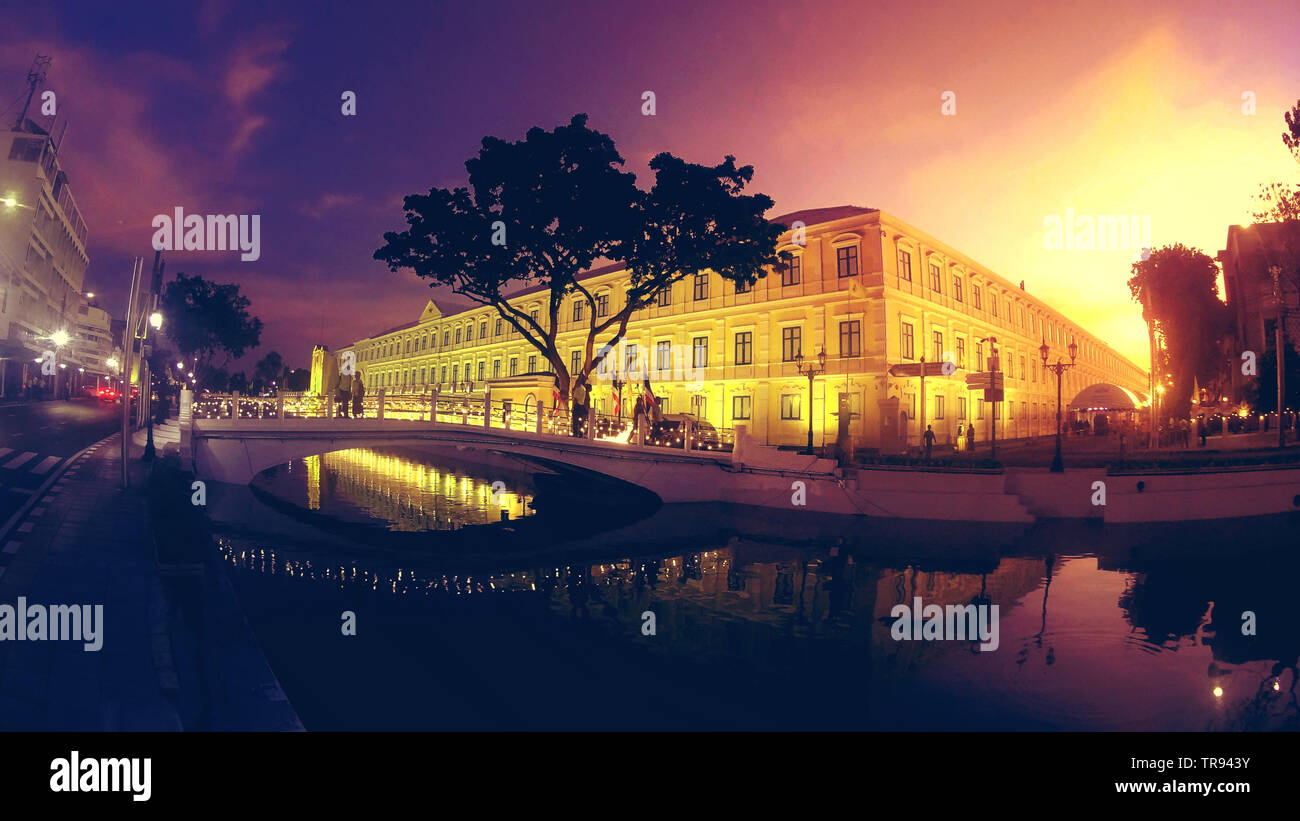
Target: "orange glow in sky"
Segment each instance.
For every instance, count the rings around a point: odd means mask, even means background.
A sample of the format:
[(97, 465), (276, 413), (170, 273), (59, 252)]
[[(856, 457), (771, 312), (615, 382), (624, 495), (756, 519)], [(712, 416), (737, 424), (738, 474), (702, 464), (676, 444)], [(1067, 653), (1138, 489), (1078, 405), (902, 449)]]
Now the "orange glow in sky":
[[(1144, 368), (1149, 362), (1146, 326), (1126, 287), (1135, 250), (1049, 250), (1044, 244), (1046, 218), (1066, 213), (1149, 218), (1153, 247), (1180, 242), (1216, 256), (1231, 224), (1248, 224), (1260, 182), (1300, 180), (1300, 167), (1282, 145), (1283, 115), (1300, 97), (1300, 72), (1282, 70), (1282, 58), (1260, 37), (1265, 17), (1253, 17), (1247, 30), (1226, 14), (1213, 30), (1151, 11), (1123, 26), (1106, 7), (1095, 6), (1078, 21), (1031, 15), (966, 31), (958, 48), (952, 21), (903, 52), (883, 43), (892, 60), (868, 53), (859, 71), (786, 74), (762, 101), (747, 99), (749, 123), (762, 122), (752, 135), (714, 131), (713, 140), (757, 168), (754, 187), (775, 197), (774, 215), (800, 208), (846, 204), (880, 208), (927, 232), (1045, 300)], [(941, 115), (941, 93), (955, 92), (956, 115)], [(1256, 114), (1243, 113), (1243, 92), (1253, 92)], [(909, 26), (901, 23), (882, 38), (902, 36)], [(1300, 30), (1297, 11), (1287, 30)], [(818, 48), (796, 39), (792, 48)]]

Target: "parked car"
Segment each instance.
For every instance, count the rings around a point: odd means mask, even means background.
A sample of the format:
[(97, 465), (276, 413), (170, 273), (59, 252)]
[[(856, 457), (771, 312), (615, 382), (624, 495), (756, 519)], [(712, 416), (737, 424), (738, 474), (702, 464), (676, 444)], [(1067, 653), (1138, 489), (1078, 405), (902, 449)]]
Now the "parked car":
[(663, 415), (660, 421), (652, 425), (647, 440), (647, 444), (661, 444), (668, 447), (682, 447), (686, 421), (690, 421), (695, 432), (692, 447), (700, 449), (716, 449), (721, 441), (718, 431), (709, 421), (699, 419), (692, 414), (675, 413)]

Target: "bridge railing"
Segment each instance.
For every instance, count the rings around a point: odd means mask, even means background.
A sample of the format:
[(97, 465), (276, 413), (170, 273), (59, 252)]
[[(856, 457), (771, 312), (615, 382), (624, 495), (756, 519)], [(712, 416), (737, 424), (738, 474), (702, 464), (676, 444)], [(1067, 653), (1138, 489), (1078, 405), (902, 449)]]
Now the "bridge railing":
[(354, 402), (345, 407), (320, 396), (304, 393), (287, 393), (266, 397), (249, 397), (236, 394), (206, 394), (194, 400), (191, 413), (195, 419), (360, 418), (411, 421), (437, 420), (435, 424), (522, 431), (564, 437), (574, 437), (675, 449), (729, 452), (734, 448), (735, 430), (715, 427), (681, 415), (670, 416), (657, 423), (642, 418), (643, 430), (637, 430), (631, 417), (592, 412), (588, 418), (578, 420), (576, 432), (570, 409), (506, 400), (492, 400), (481, 393), (368, 393), (361, 401), (358, 416)]

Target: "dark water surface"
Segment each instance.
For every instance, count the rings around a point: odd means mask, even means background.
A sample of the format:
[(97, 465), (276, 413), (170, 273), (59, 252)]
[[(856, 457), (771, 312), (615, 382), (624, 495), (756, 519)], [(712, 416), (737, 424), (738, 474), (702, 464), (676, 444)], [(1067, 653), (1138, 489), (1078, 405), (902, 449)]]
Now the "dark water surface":
[[(639, 510), (620, 522), (605, 497), (590, 500), (611, 523), (608, 532), (562, 543), (563, 521), (585, 512), (546, 504), (526, 469), (407, 451), (349, 450), (301, 460), (269, 471), (253, 483), (264, 497), (304, 511), (291, 525), (261, 514), (224, 530), (218, 545), (250, 622), (292, 703), (309, 729), (1128, 729), (1231, 730), (1296, 729), (1300, 625), (1294, 593), (1299, 566), (1291, 522), (1237, 526), (1233, 542), (1207, 554), (1179, 555), (1178, 533), (1148, 537), (1161, 551), (1131, 549), (1103, 531), (1068, 525), (1040, 527), (1018, 540), (951, 554), (932, 528), (914, 535), (895, 527), (875, 540), (870, 520), (845, 520), (846, 538), (808, 536), (797, 526), (773, 526), (765, 510), (670, 505), (644, 518)], [(890, 610), (918, 597), (928, 606), (984, 602), (999, 606), (998, 649), (984, 653), (970, 641), (895, 641)], [(465, 542), (447, 542), (452, 530), (488, 546), (522, 538), (530, 553), (480, 553), (472, 566), (447, 558)], [(355, 540), (348, 526), (418, 535), (397, 545)], [(356, 636), (341, 635), (342, 612), (355, 613)], [(1243, 635), (1243, 612), (1254, 613), (1255, 635)], [(644, 635), (645, 613), (654, 613), (655, 635)]]

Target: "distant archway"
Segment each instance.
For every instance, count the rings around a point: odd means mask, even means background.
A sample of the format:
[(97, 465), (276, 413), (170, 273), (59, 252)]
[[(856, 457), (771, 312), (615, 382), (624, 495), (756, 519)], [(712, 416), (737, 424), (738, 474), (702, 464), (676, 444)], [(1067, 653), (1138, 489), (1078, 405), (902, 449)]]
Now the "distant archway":
[(1102, 435), (1133, 429), (1136, 424), (1136, 415), (1143, 406), (1142, 400), (1133, 392), (1111, 383), (1095, 383), (1084, 388), (1063, 408), (1067, 417), (1065, 423), (1067, 430)]

